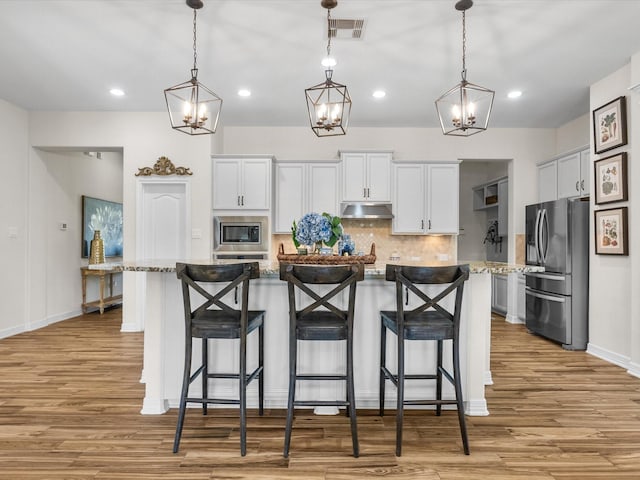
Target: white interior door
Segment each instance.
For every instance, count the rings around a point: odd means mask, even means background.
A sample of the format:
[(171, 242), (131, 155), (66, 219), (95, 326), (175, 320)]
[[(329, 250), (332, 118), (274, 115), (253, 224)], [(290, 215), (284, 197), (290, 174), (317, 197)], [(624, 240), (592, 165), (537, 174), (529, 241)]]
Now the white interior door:
[(188, 217), (187, 185), (183, 183), (150, 183), (143, 185), (142, 202), (142, 218), (138, 220), (142, 227), (142, 236), (141, 249), (136, 256), (141, 259), (188, 259), (190, 252)]

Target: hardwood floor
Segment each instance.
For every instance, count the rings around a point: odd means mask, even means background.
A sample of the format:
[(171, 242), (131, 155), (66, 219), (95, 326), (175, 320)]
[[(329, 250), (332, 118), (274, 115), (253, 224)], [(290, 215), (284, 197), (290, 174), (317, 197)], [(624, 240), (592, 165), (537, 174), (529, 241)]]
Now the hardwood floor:
[(506, 324), (500, 316), (493, 320), (492, 368), (494, 383), (487, 391), (490, 417), (467, 417), (471, 455), (463, 455), (455, 413), (450, 411), (437, 418), (430, 412), (411, 413), (406, 417), (403, 457), (394, 456), (395, 426), (393, 414), (380, 418), (372, 411), (358, 411), (361, 458), (352, 458), (348, 420), (344, 417), (297, 415), (294, 427), (290, 459), (283, 459), (284, 411), (270, 411), (262, 418), (252, 411), (248, 421), (248, 456), (239, 456), (237, 413), (213, 409), (207, 418), (189, 411), (179, 454), (171, 453), (177, 409), (159, 417), (139, 415), (144, 386), (139, 383), (142, 359), (142, 334), (119, 333), (121, 310), (107, 310), (104, 315), (89, 314), (31, 332), (0, 340), (0, 479), (265, 479), (320, 479), (335, 480), (380, 477), (391, 479), (442, 480), (514, 480), (640, 479), (640, 380), (618, 368), (583, 352), (566, 352), (556, 345), (527, 333), (523, 326)]

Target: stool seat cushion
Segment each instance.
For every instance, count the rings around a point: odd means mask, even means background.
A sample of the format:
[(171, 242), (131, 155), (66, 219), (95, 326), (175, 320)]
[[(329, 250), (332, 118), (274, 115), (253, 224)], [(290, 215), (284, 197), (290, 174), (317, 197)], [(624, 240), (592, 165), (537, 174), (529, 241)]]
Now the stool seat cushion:
[(296, 324), (296, 335), (299, 340), (342, 340), (347, 339), (348, 333), (348, 328), (346, 320), (328, 311), (313, 311), (297, 319)]
[[(232, 339), (240, 337), (240, 312), (236, 312), (232, 313), (220, 310), (206, 310), (197, 314), (192, 318), (191, 325), (192, 336), (198, 338), (207, 338)], [(265, 311), (248, 311), (248, 316), (247, 333), (251, 332), (263, 324)]]
[[(413, 314), (408, 319), (405, 315), (404, 328), (404, 338), (408, 340), (441, 340), (452, 339), (454, 336), (454, 325), (453, 321), (436, 311), (426, 311), (418, 314)], [(389, 329), (397, 335), (397, 311), (381, 311), (381, 316), (384, 326)]]

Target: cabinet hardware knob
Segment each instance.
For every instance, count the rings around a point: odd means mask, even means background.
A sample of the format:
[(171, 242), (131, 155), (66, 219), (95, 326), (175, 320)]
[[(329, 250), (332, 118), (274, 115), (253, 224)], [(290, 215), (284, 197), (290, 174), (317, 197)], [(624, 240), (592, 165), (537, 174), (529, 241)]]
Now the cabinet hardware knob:
[(240, 196), (237, 196), (237, 205), (240, 206)]
[(581, 190), (585, 191), (584, 190), (584, 180), (581, 180), (580, 187), (581, 185)]
[(241, 196), (241, 206), (244, 206), (244, 196)]
[(576, 181), (576, 191), (579, 191), (579, 181)]
[(421, 220), (421, 229), (424, 230), (424, 220)]
[(428, 229), (431, 230), (431, 221), (429, 218), (428, 223)]

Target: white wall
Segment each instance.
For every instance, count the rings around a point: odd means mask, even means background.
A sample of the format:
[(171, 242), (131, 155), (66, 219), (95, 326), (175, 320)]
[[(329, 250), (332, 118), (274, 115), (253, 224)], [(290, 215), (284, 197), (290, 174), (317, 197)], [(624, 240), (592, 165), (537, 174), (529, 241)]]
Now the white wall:
[[(628, 202), (619, 202), (602, 206), (595, 206), (592, 195), (590, 204), (591, 216), (594, 210), (624, 206), (628, 206), (631, 213), (629, 239), (629, 256), (596, 255), (594, 251), (594, 242), (593, 221), (590, 226), (591, 246), (590, 250), (589, 323), (589, 352), (625, 367), (629, 367), (633, 349), (631, 332), (637, 329), (640, 318), (632, 316), (632, 297), (637, 297), (640, 285), (631, 283), (632, 261), (640, 254), (637, 250), (640, 225), (634, 221), (634, 212), (640, 208), (640, 201), (634, 207)], [(591, 110), (605, 104), (619, 96), (627, 96), (629, 105), (630, 98), (628, 88), (631, 84), (631, 64), (627, 65), (591, 86), (590, 99)], [(630, 199), (637, 198), (634, 187), (640, 185), (637, 181), (640, 177), (634, 166), (632, 153), (633, 137), (633, 121), (630, 121), (631, 126), (628, 145), (597, 155), (592, 155), (592, 161), (624, 151), (629, 152), (629, 179)], [(628, 113), (628, 120), (633, 120), (632, 116), (637, 107), (632, 107)]]
[(557, 130), (556, 145), (556, 155), (560, 155), (578, 148), (589, 145), (591, 138), (590, 122), (591, 114), (587, 113), (558, 128)]
[[(631, 360), (629, 366), (629, 371), (640, 378), (640, 295), (636, 294), (640, 291), (640, 257), (638, 235), (640, 235), (640, 195), (636, 192), (631, 191), (629, 205), (629, 220), (631, 228), (630, 238), (631, 242), (630, 260), (631, 264), (631, 293), (630, 302), (631, 334), (629, 338), (631, 346)], [(629, 126), (630, 140), (630, 148), (636, 139), (640, 139), (640, 87), (629, 94), (628, 108), (631, 121)], [(640, 51), (632, 57), (631, 64), (630, 86), (640, 85)], [(629, 158), (630, 165), (628, 183), (630, 188), (637, 188), (640, 184), (640, 168), (633, 167), (633, 157)]]
[(28, 153), (28, 113), (0, 99), (0, 168), (3, 180), (0, 190), (0, 257), (2, 265), (0, 269), (0, 338), (22, 332), (28, 300), (26, 293), (26, 260), (27, 216)]
[[(193, 137), (170, 129), (166, 113), (68, 112), (35, 112), (30, 114), (29, 141), (31, 146), (43, 149), (58, 148), (64, 149), (91, 146), (96, 150), (122, 149), (123, 155), (122, 195), (124, 207), (124, 260), (136, 260), (136, 189), (138, 168), (153, 166), (160, 156), (167, 156), (178, 166), (189, 167), (193, 173), (190, 180), (194, 201), (191, 207), (193, 228), (202, 230), (202, 238), (192, 240), (191, 250), (194, 258), (210, 258), (211, 208), (210, 196), (211, 176), (210, 150), (216, 148), (216, 141), (208, 136)], [(51, 243), (46, 215), (41, 212), (47, 212), (47, 186), (51, 180), (46, 161), (39, 149), (31, 149), (29, 157), (30, 173), (29, 177), (30, 235), (28, 246), (30, 262), (28, 296), (30, 309), (26, 322), (26, 329), (45, 324), (54, 319), (56, 314), (48, 310), (46, 292), (52, 292), (55, 286), (47, 282), (47, 253), (41, 247), (42, 238)], [(123, 323), (131, 325), (137, 323), (136, 316), (137, 299), (135, 273), (127, 272), (123, 277), (124, 287)], [(63, 280), (72, 284), (75, 280), (68, 278)]]

